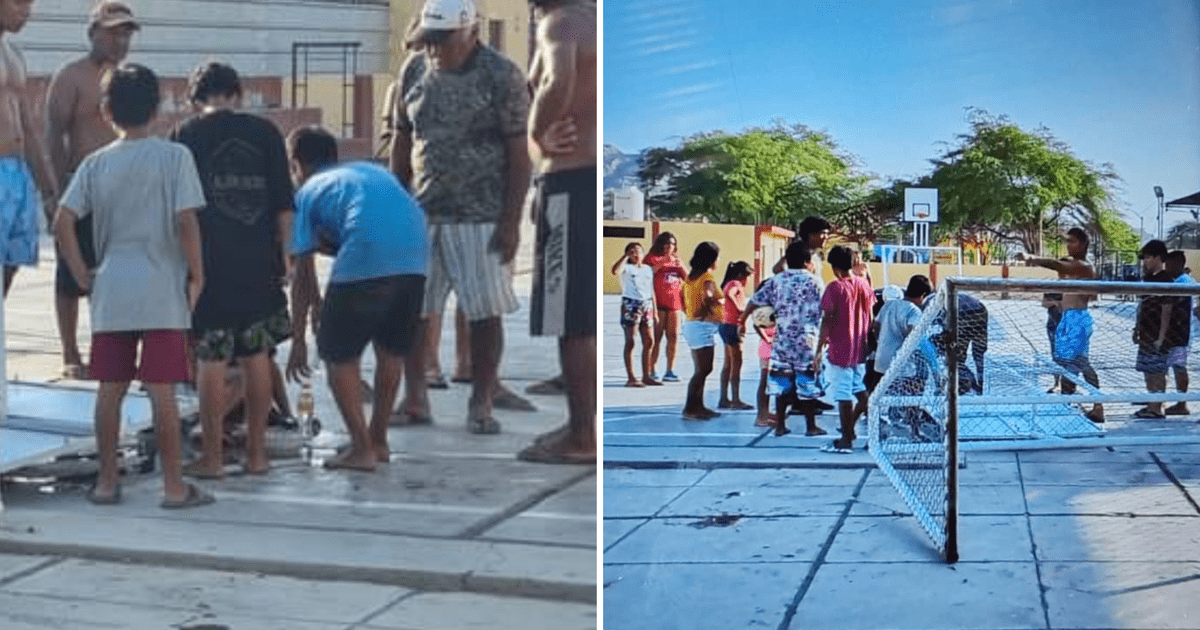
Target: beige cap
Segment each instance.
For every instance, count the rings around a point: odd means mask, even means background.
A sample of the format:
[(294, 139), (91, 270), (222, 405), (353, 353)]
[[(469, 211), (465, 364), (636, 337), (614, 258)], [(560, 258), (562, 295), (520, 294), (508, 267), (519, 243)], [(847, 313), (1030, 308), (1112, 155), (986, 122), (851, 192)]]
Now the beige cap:
[(128, 25), (140, 30), (140, 25), (136, 20), (131, 9), (127, 4), (113, 0), (105, 0), (94, 7), (91, 13), (91, 26), (105, 28), (124, 25)]

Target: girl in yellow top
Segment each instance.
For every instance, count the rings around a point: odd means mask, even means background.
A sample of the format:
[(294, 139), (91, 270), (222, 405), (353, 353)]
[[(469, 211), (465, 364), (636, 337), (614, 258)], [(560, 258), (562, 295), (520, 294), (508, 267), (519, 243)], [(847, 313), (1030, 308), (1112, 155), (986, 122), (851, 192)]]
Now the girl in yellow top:
[(705, 380), (713, 370), (715, 337), (723, 315), (723, 296), (713, 273), (719, 257), (719, 247), (714, 243), (706, 241), (698, 244), (689, 263), (691, 270), (683, 286), (684, 309), (688, 318), (683, 327), (683, 335), (691, 349), (695, 370), (688, 384), (687, 399), (682, 414), (686, 420), (709, 420), (721, 414), (704, 406), (703, 396)]

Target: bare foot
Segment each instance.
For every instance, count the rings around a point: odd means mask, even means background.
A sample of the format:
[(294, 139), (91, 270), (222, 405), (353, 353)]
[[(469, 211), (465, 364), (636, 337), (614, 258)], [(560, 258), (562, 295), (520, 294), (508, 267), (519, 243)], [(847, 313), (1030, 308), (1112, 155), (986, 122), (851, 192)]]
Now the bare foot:
[(347, 469), (368, 472), (374, 472), (376, 467), (376, 457), (374, 452), (361, 453), (351, 448), (337, 454), (329, 459), (325, 460), (324, 465), (325, 469)]
[(635, 388), (642, 388), (646, 385), (633, 378), (629, 378), (626, 383), (624, 387)]
[(391, 456), (390, 447), (385, 442), (384, 444), (374, 443), (372, 447), (375, 457), (376, 463), (389, 463)]
[(575, 441), (568, 430), (543, 440), (538, 440), (518, 453), (516, 457), (522, 461), (551, 464), (571, 464), (594, 465), (596, 461), (596, 447), (584, 448)]
[(684, 410), (682, 414), (683, 418), (689, 420), (699, 420), (703, 421), (710, 420), (721, 415), (720, 413), (706, 408), (702, 408), (697, 410)]
[(654, 379), (648, 376), (647, 376), (642, 379), (642, 383), (647, 386), (662, 386), (663, 384), (662, 382)]
[(202, 457), (187, 463), (182, 466), (182, 474), (188, 476), (200, 479), (219, 480), (225, 478), (225, 472), (223, 466), (218, 463), (211, 463)]

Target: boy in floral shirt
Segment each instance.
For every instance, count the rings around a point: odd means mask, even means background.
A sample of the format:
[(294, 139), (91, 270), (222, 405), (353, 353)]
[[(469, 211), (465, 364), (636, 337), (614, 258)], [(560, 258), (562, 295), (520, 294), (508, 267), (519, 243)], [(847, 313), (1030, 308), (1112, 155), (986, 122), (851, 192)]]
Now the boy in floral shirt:
[(817, 409), (815, 403), (821, 392), (816, 381), (813, 366), (821, 318), (821, 290), (819, 281), (813, 273), (812, 251), (804, 242), (795, 242), (787, 248), (785, 256), (788, 268), (765, 282), (753, 296), (742, 315), (743, 324), (759, 306), (771, 306), (776, 312), (776, 332), (770, 358), (767, 393), (776, 397), (777, 420), (775, 434), (779, 437), (790, 432), (786, 426), (786, 409), (798, 401), (806, 420), (806, 436), (823, 435), (827, 433), (816, 424)]

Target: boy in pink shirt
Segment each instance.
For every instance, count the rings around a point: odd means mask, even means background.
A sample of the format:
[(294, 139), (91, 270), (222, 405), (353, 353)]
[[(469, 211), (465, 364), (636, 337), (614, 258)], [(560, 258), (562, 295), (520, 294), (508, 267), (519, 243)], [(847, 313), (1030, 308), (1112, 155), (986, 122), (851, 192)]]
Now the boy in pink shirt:
[(814, 369), (820, 369), (821, 349), (828, 348), (829, 365), (825, 374), (829, 392), (838, 404), (842, 436), (821, 450), (827, 452), (850, 453), (855, 439), (855, 424), (859, 416), (866, 411), (867, 393), (864, 381), (868, 333), (871, 321), (871, 311), (875, 298), (871, 285), (866, 278), (852, 274), (853, 254), (848, 248), (837, 246), (830, 250), (827, 259), (836, 279), (825, 289), (821, 302), (823, 316)]

